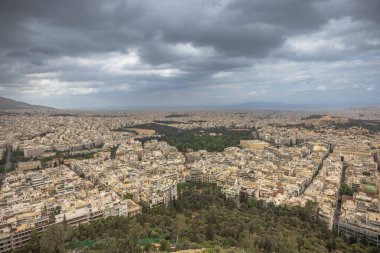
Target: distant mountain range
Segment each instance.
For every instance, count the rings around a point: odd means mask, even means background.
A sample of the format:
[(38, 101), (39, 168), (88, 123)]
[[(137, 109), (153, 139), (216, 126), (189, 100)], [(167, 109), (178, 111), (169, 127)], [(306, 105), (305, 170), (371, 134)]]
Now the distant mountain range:
[(42, 106), (38, 105), (33, 105), (26, 103), (3, 97), (0, 97), (0, 110), (11, 110), (30, 109), (55, 109), (51, 107)]
[[(315, 103), (316, 104), (308, 103), (310, 104), (304, 103), (292, 103), (272, 102), (268, 102), (262, 101), (264, 102), (253, 102), (239, 103), (226, 106), (233, 109), (244, 109), (253, 110), (257, 109), (266, 110), (277, 110), (284, 111), (282, 110), (296, 111), (300, 111), (298, 110), (304, 111), (327, 110), (347, 109), (352, 108), (359, 108), (363, 106), (362, 104), (351, 104), (339, 103), (331, 104), (325, 103), (327, 104)], [(369, 107), (373, 107), (368, 105), (367, 105)]]
[[(148, 111), (153, 110), (165, 111), (188, 110), (263, 110), (286, 111), (304, 111), (329, 110), (350, 109), (354, 108), (359, 109), (380, 109), (380, 105), (342, 104), (303, 104), (259, 101), (261, 102), (251, 102), (220, 105), (215, 105), (171, 106), (127, 106), (82, 108), (68, 108), (65, 110), (104, 111), (113, 111), (136, 110), (144, 110)], [(0, 96), (0, 110), (16, 110), (35, 109), (56, 110), (60, 110), (55, 108), (37, 105), (33, 105)]]
[(250, 102), (230, 104), (212, 105), (198, 105), (176, 106), (126, 106), (95, 108), (79, 108), (77, 109), (94, 110), (103, 110), (107, 111), (118, 110), (122, 111), (125, 110), (144, 110), (148, 111), (152, 110), (167, 111), (176, 111), (180, 110), (184, 111), (191, 110), (262, 110), (285, 111), (322, 111), (337, 110), (357, 108), (357, 109), (368, 108), (368, 109), (379, 108), (378, 105), (347, 104), (311, 104), (297, 103), (267, 102), (264, 101), (260, 102)]

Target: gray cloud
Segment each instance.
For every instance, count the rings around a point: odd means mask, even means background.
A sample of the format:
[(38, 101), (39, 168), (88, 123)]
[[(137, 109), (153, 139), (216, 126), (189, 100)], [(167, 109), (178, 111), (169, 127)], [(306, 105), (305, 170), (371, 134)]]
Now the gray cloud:
[[(17, 0), (2, 0), (0, 4), (0, 88), (1, 93), (16, 98), (51, 103), (49, 96), (62, 97), (55, 106), (67, 106), (66, 98), (71, 95), (79, 107), (82, 101), (100, 102), (109, 105), (116, 101), (108, 98), (122, 97), (118, 103), (128, 105), (179, 103), (182, 98), (191, 103), (198, 104), (244, 102), (252, 100), (276, 100), (289, 101), (299, 93), (318, 91), (321, 100), (329, 90), (337, 90), (348, 97), (352, 89), (334, 88), (348, 73), (348, 68), (359, 76), (345, 78), (345, 87), (357, 87), (356, 91), (362, 89), (363, 93), (360, 98), (364, 103), (380, 92), (380, 74), (375, 70), (379, 64), (380, 55), (379, 0), (362, 1), (350, 0), (289, 0), (279, 1), (257, 0), (174, 1), (134, 0), (97, 1), (81, 0), (52, 1), (46, 0), (27, 1)], [(357, 69), (349, 68), (349, 62), (357, 62)], [(320, 63), (328, 68), (318, 73)], [(287, 72), (287, 76), (277, 74)], [(325, 80), (327, 74), (331, 79)], [(169, 95), (166, 100), (163, 94)]]

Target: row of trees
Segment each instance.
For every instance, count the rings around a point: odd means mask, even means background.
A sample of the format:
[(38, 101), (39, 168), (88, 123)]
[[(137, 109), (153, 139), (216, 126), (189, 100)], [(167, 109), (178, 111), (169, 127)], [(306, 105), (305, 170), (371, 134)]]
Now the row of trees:
[(179, 198), (170, 203), (169, 207), (152, 210), (133, 218), (119, 217), (110, 217), (98, 220), (88, 224), (82, 224), (75, 228), (68, 227), (63, 224), (52, 226), (39, 238), (35, 236), (28, 245), (19, 252), (42, 252), (46, 253), (55, 252), (64, 252), (74, 245), (88, 245), (81, 247), (81, 252), (106, 252), (110, 253), (129, 252), (147, 252), (154, 247), (149, 241), (158, 241), (161, 245), (158, 249), (166, 253), (172, 246), (177, 249), (200, 248), (210, 248), (209, 252), (223, 252), (222, 248), (227, 249), (231, 252), (273, 252), (280, 253), (303, 252), (351, 252), (367, 253), (380, 252), (376, 249), (359, 243), (349, 244), (327, 228), (326, 224), (318, 219), (316, 204), (311, 202), (304, 207), (280, 207), (264, 203), (253, 199), (240, 203), (230, 199), (226, 199), (216, 185), (210, 185), (194, 183), (187, 183), (179, 186)]

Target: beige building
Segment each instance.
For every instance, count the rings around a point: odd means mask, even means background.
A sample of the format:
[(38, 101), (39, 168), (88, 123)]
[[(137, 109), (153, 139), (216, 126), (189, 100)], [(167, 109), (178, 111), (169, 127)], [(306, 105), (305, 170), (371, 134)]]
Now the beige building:
[(40, 155), (44, 153), (45, 151), (45, 149), (41, 147), (36, 147), (34, 148), (25, 148), (24, 151), (24, 156), (27, 157), (35, 157)]
[(17, 165), (17, 170), (19, 171), (23, 171), (36, 169), (41, 168), (41, 162), (39, 161), (31, 161), (27, 162), (19, 162)]
[(269, 146), (269, 143), (263, 141), (255, 140), (240, 140), (240, 145), (242, 148), (246, 148), (251, 150), (255, 150), (264, 149), (264, 148)]

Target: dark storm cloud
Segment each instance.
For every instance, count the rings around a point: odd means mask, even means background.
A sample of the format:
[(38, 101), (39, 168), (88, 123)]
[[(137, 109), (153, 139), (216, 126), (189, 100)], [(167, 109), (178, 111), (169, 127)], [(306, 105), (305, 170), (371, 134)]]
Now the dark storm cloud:
[[(228, 54), (250, 56), (262, 56), (272, 48), (279, 45), (284, 38), (284, 31), (280, 27), (285, 26), (291, 30), (310, 23), (309, 27), (316, 27), (321, 21), (317, 14), (312, 13), (312, 2), (301, 1), (290, 3), (282, 3), (280, 7), (275, 4), (270, 4), (253, 1), (242, 1), (221, 6), (203, 4), (199, 1), (182, 4), (164, 1), (165, 5), (157, 1), (70, 1), (1, 1), (2, 34), (4, 38), (0, 43), (3, 48), (12, 48), (22, 51), (26, 49), (31, 53), (38, 53), (71, 55), (81, 53), (118, 50), (122, 51), (131, 46), (141, 46), (147, 60), (157, 61), (154, 57), (165, 58), (156, 51), (164, 52), (158, 43), (185, 43), (189, 42), (196, 46), (210, 46), (216, 49), (220, 54)], [(217, 13), (208, 14), (218, 8)], [(293, 12), (283, 11), (284, 7)], [(187, 14), (188, 10), (194, 13), (191, 15)], [(297, 19), (297, 13), (303, 15)]]
[(253, 23), (257, 22), (261, 22), (274, 25), (284, 26), (291, 30), (306, 30), (315, 29), (326, 21), (324, 17), (314, 6), (319, 3), (324, 3), (327, 1), (319, 0), (308, 0), (310, 1), (296, 0), (270, 1), (249, 1), (240, 0), (229, 3), (229, 7), (238, 13), (239, 18), (236, 18), (238, 24), (249, 22)]
[[(324, 61), (334, 67), (334, 62), (367, 58), (372, 62), (371, 69), (378, 63), (380, 42), (379, 17), (380, 2), (376, 0), (361, 1), (351, 0), (283, 0), (279, 1), (259, 0), (171, 1), (167, 0), (159, 1), (118, 0), (112, 1), (68, 0), (62, 1), (40, 0), (29, 1), (19, 0), (1, 0), (0, 5), (0, 91), (17, 97), (19, 89), (28, 90), (35, 95), (46, 86), (45, 94), (68, 94), (94, 94), (101, 91), (114, 92), (124, 92), (136, 95), (145, 95), (151, 92), (210, 87), (235, 83), (236, 90), (251, 94), (265, 94), (275, 90), (279, 81), (271, 74), (259, 72), (263, 69), (268, 72), (267, 64), (279, 64), (284, 72), (293, 71), (302, 73), (314, 71), (305, 69), (301, 62)], [(378, 91), (378, 74), (372, 72), (371, 83), (359, 86)], [(318, 90), (320, 78), (317, 73), (308, 79), (315, 81), (314, 88)], [(290, 80), (282, 87), (292, 89)], [(299, 83), (298, 77), (288, 77), (295, 83)], [(226, 96), (231, 93), (225, 90)], [(261, 88), (265, 82), (266, 88)]]
[(360, 20), (368, 20), (373, 21), (380, 24), (380, 17), (379, 13), (380, 7), (380, 1), (376, 0), (353, 1), (341, 0), (332, 1), (330, 0), (323, 5), (319, 6), (320, 11), (325, 15), (323, 16), (332, 17), (340, 17), (349, 16), (355, 19)]

